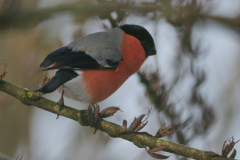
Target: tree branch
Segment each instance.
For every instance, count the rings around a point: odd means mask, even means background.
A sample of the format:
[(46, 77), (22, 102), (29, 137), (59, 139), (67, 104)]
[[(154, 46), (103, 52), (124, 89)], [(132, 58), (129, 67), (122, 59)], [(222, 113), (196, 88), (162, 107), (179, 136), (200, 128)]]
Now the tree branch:
[[(216, 154), (213, 152), (208, 152), (199, 150), (182, 145), (158, 139), (145, 132), (129, 133), (121, 133), (124, 129), (122, 126), (109, 122), (99, 118), (97, 122), (93, 127), (106, 133), (112, 137), (118, 137), (129, 141), (134, 143), (138, 147), (142, 148), (146, 146), (153, 148), (164, 145), (168, 145), (168, 149), (164, 149), (164, 151), (172, 153), (186, 157), (195, 159), (200, 160), (230, 160), (231, 158), (218, 157), (214, 157)], [(59, 115), (78, 121), (81, 125), (86, 126), (88, 125), (87, 110), (79, 110), (66, 106), (60, 107), (57, 103), (47, 99), (43, 97), (38, 98), (37, 94), (27, 89), (18, 86), (3, 80), (0, 80), (0, 90), (16, 98), (21, 101), (24, 105), (34, 106)]]
[(143, 12), (152, 12), (158, 8), (156, 6), (153, 11), (151, 11), (152, 7), (139, 6), (137, 7), (135, 6), (110, 2), (104, 3), (99, 3), (98, 5), (90, 3), (83, 2), (79, 2), (75, 4), (64, 5), (60, 5), (53, 7), (41, 9), (31, 8), (33, 9), (15, 10), (4, 10), (0, 12), (0, 24), (1, 24), (0, 28), (8, 28), (9, 26), (14, 27), (21, 27), (21, 26), (25, 27), (31, 25), (36, 25), (40, 22), (47, 19), (48, 18), (55, 14), (65, 12), (70, 12), (76, 15), (80, 15), (82, 19), (87, 18), (94, 15), (97, 15), (101, 17), (104, 17), (108, 15), (112, 12), (118, 10), (133, 10)]
[[(153, 3), (137, 5), (133, 5), (126, 3), (127, 4), (122, 3), (108, 2), (96, 4), (89, 3), (83, 2), (79, 2), (72, 4), (65, 5), (67, 4), (41, 9), (37, 8), (25, 9), (20, 9), (4, 10), (0, 11), (0, 29), (5, 29), (11, 27), (15, 27), (19, 28), (29, 26), (36, 25), (40, 22), (49, 18), (53, 15), (58, 13), (67, 12), (73, 13), (73, 14), (81, 16), (81, 19), (84, 19), (94, 15), (98, 15), (100, 17), (107, 17), (110, 13), (118, 10), (131, 11), (138, 14), (143, 14), (151, 12), (158, 12), (158, 18), (164, 17), (173, 23), (177, 24), (180, 23), (184, 23), (187, 21), (198, 18), (198, 20), (203, 19), (211, 19), (217, 21), (234, 26), (240, 26), (240, 15), (232, 19), (221, 17), (211, 15), (207, 13), (197, 12), (187, 7), (182, 6), (183, 10), (179, 11), (171, 6), (167, 3), (159, 4)], [(185, 14), (179, 14), (183, 12)], [(151, 17), (148, 18), (151, 19)]]

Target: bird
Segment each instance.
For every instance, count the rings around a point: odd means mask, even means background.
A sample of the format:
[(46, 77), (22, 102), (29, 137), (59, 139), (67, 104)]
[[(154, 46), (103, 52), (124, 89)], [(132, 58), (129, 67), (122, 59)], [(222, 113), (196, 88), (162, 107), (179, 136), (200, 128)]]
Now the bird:
[(156, 50), (153, 38), (149, 32), (142, 26), (131, 24), (125, 24), (109, 30), (105, 32), (98, 32), (84, 36), (75, 40), (69, 44), (50, 53), (39, 66), (46, 71), (50, 70), (54, 77), (34, 92), (50, 93), (56, 90), (62, 92), (62, 100), (63, 95), (69, 98), (85, 103), (92, 104), (96, 104), (104, 100), (114, 93), (130, 76), (138, 71), (148, 56), (156, 55)]

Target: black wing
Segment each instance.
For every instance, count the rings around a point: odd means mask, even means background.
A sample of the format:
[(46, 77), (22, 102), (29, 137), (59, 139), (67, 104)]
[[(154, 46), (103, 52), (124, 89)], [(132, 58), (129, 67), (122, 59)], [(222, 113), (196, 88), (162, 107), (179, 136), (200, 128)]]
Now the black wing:
[[(47, 68), (43, 70), (59, 69), (54, 77), (48, 82), (40, 88), (36, 90), (35, 91), (35, 92), (39, 92), (48, 93), (52, 92), (65, 83), (78, 76), (78, 75), (74, 70), (74, 69), (85, 70), (116, 70), (119, 62), (114, 62), (110, 60), (106, 60), (106, 62), (110, 65), (106, 67), (105, 66), (101, 66), (97, 61), (83, 51), (71, 51), (73, 50), (67, 47), (63, 47), (49, 54), (41, 64), (40, 67)], [(52, 67), (48, 67), (53, 64), (55, 63)]]
[[(46, 68), (46, 69), (43, 70), (60, 69), (67, 69), (74, 70), (72, 69), (87, 70), (116, 70), (119, 62), (114, 62), (110, 60), (106, 60), (109, 64), (109, 66), (103, 66), (98, 63), (95, 59), (88, 55), (83, 51), (71, 51), (73, 50), (67, 47), (63, 47), (49, 54), (41, 64), (40, 67)], [(51, 64), (55, 63), (55, 65), (51, 67), (48, 66), (53, 65)], [(50, 67), (49, 68), (47, 68), (46, 67)]]
[(70, 81), (72, 79), (77, 77), (78, 75), (77, 73), (72, 70), (58, 70), (56, 74), (50, 81), (45, 84), (40, 88), (36, 90), (35, 91), (35, 92), (39, 92), (48, 93), (52, 92), (62, 85), (68, 81)]

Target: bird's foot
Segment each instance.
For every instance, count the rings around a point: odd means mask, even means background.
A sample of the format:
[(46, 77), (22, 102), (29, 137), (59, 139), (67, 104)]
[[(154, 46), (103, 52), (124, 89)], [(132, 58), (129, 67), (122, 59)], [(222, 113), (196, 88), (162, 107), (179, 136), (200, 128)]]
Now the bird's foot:
[[(64, 97), (63, 99), (64, 94), (64, 90), (62, 90), (61, 97), (59, 101), (57, 103), (59, 106), (61, 111), (62, 107), (63, 109), (64, 103)], [(57, 115), (57, 118), (56, 119), (60, 118), (59, 117), (58, 113)]]
[[(96, 124), (96, 123), (99, 117), (100, 118), (106, 118), (112, 116), (119, 110), (121, 111), (119, 107), (109, 107), (105, 109), (100, 112), (100, 108), (99, 105), (95, 104), (94, 106), (94, 104), (90, 104), (88, 108), (88, 122), (90, 127), (91, 125), (91, 127)], [(97, 130), (96, 128), (94, 134), (95, 134)], [(93, 112), (92, 109), (92, 108), (94, 108)]]
[[(95, 104), (89, 104), (88, 109), (88, 122), (90, 127), (91, 125), (91, 127), (96, 124), (97, 120), (99, 116), (99, 109), (100, 111), (99, 105)], [(93, 112), (92, 109), (92, 108), (94, 108)]]
[(63, 99), (64, 94), (64, 90), (62, 90), (61, 97), (59, 101), (56, 103), (61, 107), (65, 106), (64, 105), (64, 97)]

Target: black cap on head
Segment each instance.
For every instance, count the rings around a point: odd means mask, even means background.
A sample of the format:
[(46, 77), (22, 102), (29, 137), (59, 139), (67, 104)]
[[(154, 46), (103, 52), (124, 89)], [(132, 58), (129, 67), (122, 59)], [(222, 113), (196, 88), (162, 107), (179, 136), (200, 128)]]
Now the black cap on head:
[(146, 57), (152, 55), (156, 55), (156, 50), (154, 42), (152, 37), (148, 31), (144, 28), (140, 26), (136, 25), (131, 25), (127, 24), (125, 25), (119, 26), (125, 33), (135, 37), (140, 41), (146, 53)]

